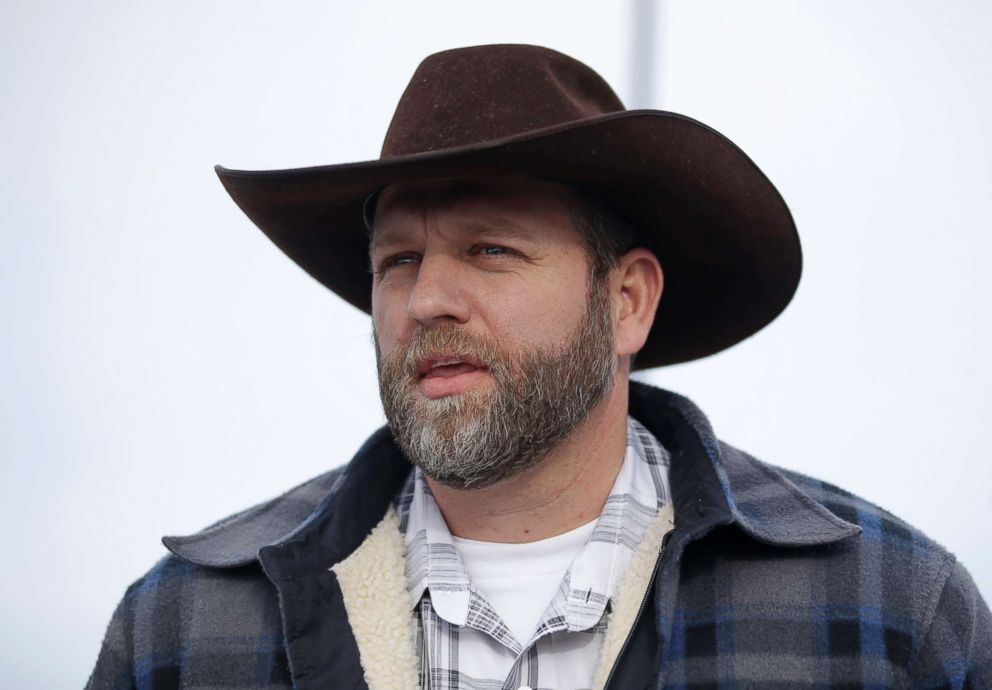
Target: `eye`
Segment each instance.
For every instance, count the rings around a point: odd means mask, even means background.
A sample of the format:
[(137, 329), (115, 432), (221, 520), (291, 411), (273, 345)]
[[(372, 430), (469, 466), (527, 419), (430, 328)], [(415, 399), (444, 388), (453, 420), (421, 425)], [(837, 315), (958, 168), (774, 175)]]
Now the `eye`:
[(389, 256), (381, 260), (375, 267), (375, 272), (380, 275), (391, 269), (415, 263), (419, 260), (419, 255), (415, 253), (402, 253)]
[(488, 256), (500, 256), (509, 254), (510, 250), (506, 247), (498, 245), (476, 245), (471, 252), (472, 253)]

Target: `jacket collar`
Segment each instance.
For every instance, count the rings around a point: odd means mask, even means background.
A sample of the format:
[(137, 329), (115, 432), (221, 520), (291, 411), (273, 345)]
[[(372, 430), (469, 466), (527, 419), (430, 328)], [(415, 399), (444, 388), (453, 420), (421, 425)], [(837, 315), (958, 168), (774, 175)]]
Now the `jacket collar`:
[[(630, 385), (630, 414), (643, 423), (672, 454), (671, 481), (677, 532), (687, 540), (719, 524), (734, 524), (757, 540), (786, 548), (830, 543), (857, 535), (861, 529), (837, 516), (777, 470), (718, 440), (701, 410), (685, 397), (633, 381)], [(304, 571), (327, 568), (349, 556), (384, 515), (411, 467), (396, 447), (386, 426), (373, 434), (346, 466), (317, 477), (281, 496), (235, 515), (195, 535), (163, 538), (163, 544), (179, 558), (198, 565), (221, 568), (243, 566), (257, 561), (261, 548), (287, 550), (291, 570)]]
[(837, 516), (789, 479), (780, 471), (717, 439), (706, 417), (696, 405), (683, 396), (633, 381), (630, 388), (630, 413), (655, 434), (672, 455), (670, 477), (676, 514), (676, 530), (689, 538), (698, 531), (720, 524), (734, 524), (755, 539), (769, 544), (786, 547), (811, 546), (839, 541), (860, 534), (861, 528)]
[(178, 557), (194, 564), (219, 568), (243, 566), (257, 561), (261, 548), (292, 546), (299, 548), (320, 542), (325, 568), (344, 559), (382, 518), (411, 467), (394, 443), (388, 428), (383, 427), (370, 436), (348, 464), (312, 479), (280, 496), (236, 514), (198, 533), (189, 536), (163, 537), (163, 544)]

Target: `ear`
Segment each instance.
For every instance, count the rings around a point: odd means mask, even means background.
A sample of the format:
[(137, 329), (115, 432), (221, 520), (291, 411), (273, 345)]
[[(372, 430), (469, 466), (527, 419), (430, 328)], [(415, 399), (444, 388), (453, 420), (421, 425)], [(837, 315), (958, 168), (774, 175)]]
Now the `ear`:
[(652, 326), (663, 289), (664, 279), (660, 264), (655, 254), (646, 248), (640, 247), (632, 250), (622, 256), (617, 267), (613, 271), (613, 292), (615, 309), (616, 339), (616, 353), (621, 357), (635, 354), (643, 347)]

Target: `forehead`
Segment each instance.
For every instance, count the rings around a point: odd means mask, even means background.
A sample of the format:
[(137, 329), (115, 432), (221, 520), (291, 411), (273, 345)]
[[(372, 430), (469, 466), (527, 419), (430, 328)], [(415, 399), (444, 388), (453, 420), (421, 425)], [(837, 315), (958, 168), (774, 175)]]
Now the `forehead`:
[(520, 177), (486, 177), (400, 182), (387, 187), (377, 196), (372, 225), (373, 238), (378, 239), (384, 234), (391, 234), (430, 216), (445, 214), (464, 219), (479, 219), (490, 225), (501, 226), (508, 230), (567, 225), (572, 229), (572, 211), (575, 201), (574, 193), (567, 186), (551, 181)]

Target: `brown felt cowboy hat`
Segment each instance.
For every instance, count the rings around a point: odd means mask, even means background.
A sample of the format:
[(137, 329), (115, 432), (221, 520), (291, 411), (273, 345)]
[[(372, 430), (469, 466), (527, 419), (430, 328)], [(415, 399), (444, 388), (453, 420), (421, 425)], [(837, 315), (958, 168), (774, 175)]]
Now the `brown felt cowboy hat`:
[(730, 140), (707, 126), (680, 114), (652, 110), (627, 111), (607, 83), (589, 67), (552, 49), (523, 45), (488, 45), (451, 50), (431, 55), (420, 64), (399, 102), (378, 160), (284, 170), (246, 171), (215, 168), (234, 201), (275, 244), (317, 280), (362, 311), (371, 311), (371, 287), (362, 204), (373, 194), (398, 180), (486, 176), (509, 174), (550, 179), (590, 190), (633, 223), (659, 258), (665, 273), (665, 289), (651, 334), (636, 361), (637, 369), (693, 360), (727, 348), (761, 329), (783, 310), (796, 290), (801, 270), (801, 250), (793, 219), (781, 196), (757, 166)]

